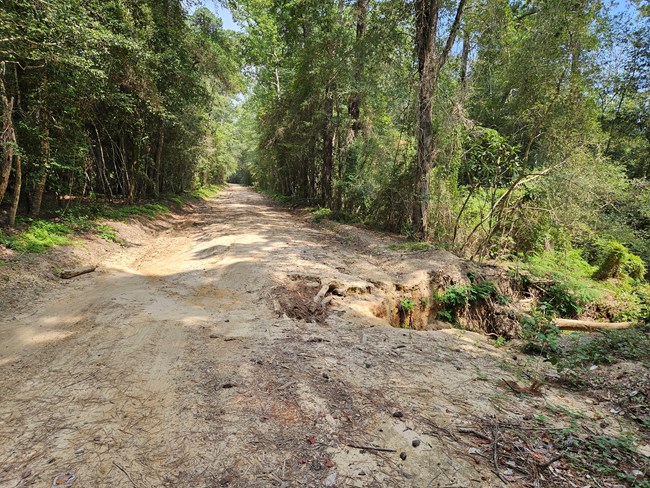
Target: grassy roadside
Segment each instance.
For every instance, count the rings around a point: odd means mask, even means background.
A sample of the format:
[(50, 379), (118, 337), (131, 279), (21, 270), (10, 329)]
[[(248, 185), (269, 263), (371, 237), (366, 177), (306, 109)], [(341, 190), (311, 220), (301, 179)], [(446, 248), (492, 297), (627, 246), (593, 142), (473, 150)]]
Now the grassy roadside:
[(216, 195), (222, 187), (218, 186), (210, 186), (181, 194), (164, 196), (155, 202), (145, 202), (133, 205), (110, 205), (104, 202), (92, 202), (81, 205), (72, 206), (63, 211), (59, 211), (53, 219), (38, 219), (24, 218), (19, 220), (16, 229), (10, 230), (0, 230), (0, 245), (19, 253), (42, 253), (55, 246), (72, 244), (76, 236), (90, 233), (100, 238), (121, 244), (123, 243), (112, 226), (104, 221), (122, 221), (137, 217), (152, 219), (178, 209), (191, 200), (210, 198)]

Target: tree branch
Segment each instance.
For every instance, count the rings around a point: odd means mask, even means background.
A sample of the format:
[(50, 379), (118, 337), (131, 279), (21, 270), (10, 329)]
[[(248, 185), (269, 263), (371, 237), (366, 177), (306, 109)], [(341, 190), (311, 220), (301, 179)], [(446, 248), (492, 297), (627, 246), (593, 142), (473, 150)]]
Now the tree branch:
[(443, 50), (439, 59), (439, 68), (442, 68), (446, 62), (455, 41), (455, 38), (459, 30), (462, 17), (464, 9), (466, 4), (466, 0), (460, 0), (453, 23), (450, 30), (445, 46)]

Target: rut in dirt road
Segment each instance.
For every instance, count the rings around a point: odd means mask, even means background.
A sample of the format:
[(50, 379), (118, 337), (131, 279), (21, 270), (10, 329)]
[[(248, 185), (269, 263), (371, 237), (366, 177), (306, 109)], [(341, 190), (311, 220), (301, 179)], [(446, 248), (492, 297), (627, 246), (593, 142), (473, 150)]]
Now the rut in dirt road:
[[(379, 241), (360, 246), (358, 253), (344, 248), (341, 242), (350, 239), (304, 221), (249, 189), (230, 185), (218, 198), (194, 206), (177, 227), (103, 263), (94, 275), (85, 275), (50, 295), (32, 311), (0, 325), (0, 386), (4, 394), (0, 407), (0, 487), (49, 486), (56, 474), (74, 470), (79, 487), (350, 486), (500, 486), (499, 478), (466, 455), (467, 447), (449, 431), (457, 420), (494, 411), (489, 399), (493, 387), (476, 379), (476, 370), (503, 376), (493, 350), (474, 334), (457, 331), (419, 332), (390, 328), (350, 298), (356, 293), (362, 298), (372, 295), (374, 283), (395, 278), (382, 265)], [(323, 323), (294, 320), (275, 309), (296, 283), (314, 295), (332, 279), (348, 280), (349, 296), (335, 297)], [(350, 446), (383, 447), (383, 452)], [(524, 402), (510, 409), (528, 409)]]

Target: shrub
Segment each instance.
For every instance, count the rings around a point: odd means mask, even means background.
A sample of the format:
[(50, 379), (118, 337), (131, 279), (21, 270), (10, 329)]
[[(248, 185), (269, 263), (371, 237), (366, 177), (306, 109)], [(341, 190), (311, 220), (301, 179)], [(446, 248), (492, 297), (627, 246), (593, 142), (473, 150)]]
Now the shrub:
[(504, 303), (509, 299), (500, 293), (494, 284), (488, 281), (484, 281), (465, 286), (461, 285), (453, 285), (445, 290), (443, 294), (437, 296), (436, 300), (441, 307), (437, 314), (439, 319), (448, 321), (453, 323), (457, 322), (458, 314), (461, 310), (477, 303), (484, 302), (490, 299), (497, 299), (500, 303)]
[(645, 264), (641, 258), (633, 254), (622, 244), (615, 240), (600, 240), (596, 242), (594, 256), (597, 261), (598, 268), (593, 276), (595, 279), (604, 280), (611, 278), (623, 278), (627, 277), (638, 280), (642, 279), (646, 273)]

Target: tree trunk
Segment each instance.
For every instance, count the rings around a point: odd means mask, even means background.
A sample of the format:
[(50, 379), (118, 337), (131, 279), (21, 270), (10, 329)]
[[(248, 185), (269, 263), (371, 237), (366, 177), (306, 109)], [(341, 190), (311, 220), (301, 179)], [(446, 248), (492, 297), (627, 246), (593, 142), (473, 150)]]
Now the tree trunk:
[(352, 127), (353, 135), (352, 140), (356, 140), (361, 127), (359, 121), (360, 117), (361, 101), (360, 87), (364, 66), (364, 55), (362, 42), (367, 29), (367, 16), (369, 0), (357, 0), (355, 8), (357, 16), (356, 35), (356, 44), (357, 54), (353, 72), (354, 87), (349, 99), (348, 112), (352, 122)]
[(324, 105), (325, 121), (323, 132), (323, 156), (322, 167), (321, 190), (321, 195), (324, 206), (329, 207), (332, 202), (332, 180), (333, 162), (334, 132), (332, 128), (332, 124), (334, 103), (332, 90), (331, 86), (327, 86), (325, 93), (325, 101)]
[[(8, 221), (9, 226), (12, 227), (15, 225), (15, 220), (18, 207), (20, 199), (20, 195), (22, 183), (22, 165), (21, 158), (20, 154), (16, 154), (14, 158), (15, 160), (15, 178), (13, 199), (9, 214)], [(15, 141), (15, 133), (14, 135), (14, 143)]]
[(47, 174), (45, 170), (43, 170), (37, 182), (37, 186), (36, 186), (32, 200), (32, 210), (31, 214), (36, 217), (40, 215), (43, 197), (47, 180)]
[(468, 64), (470, 48), (470, 43), (468, 33), (463, 36), (462, 52), (461, 55), (461, 62), (460, 79), (462, 87), (465, 88), (467, 84), (468, 70)]
[(2, 150), (3, 156), (0, 162), (0, 204), (4, 197), (9, 181), (13, 159), (14, 149), (13, 132), (14, 134), (13, 123), (13, 111), (14, 101), (13, 97), (7, 99), (6, 88), (4, 82), (5, 63), (3, 61), (0, 65), (0, 101), (2, 104), (2, 133), (0, 136), (0, 146)]
[(49, 120), (49, 114), (47, 109), (48, 87), (47, 67), (43, 73), (41, 83), (42, 96), (41, 107), (37, 111), (36, 117), (38, 122), (42, 127), (41, 140), (41, 159), (37, 174), (38, 178), (32, 200), (31, 215), (38, 216), (40, 212), (47, 179), (47, 174), (50, 161), (50, 143)]
[(440, 0), (415, 0), (416, 47), (418, 62), (419, 85), (418, 89), (416, 130), (417, 152), (415, 175), (415, 198), (412, 215), (414, 235), (421, 240), (427, 239), (429, 235), (428, 228), (428, 218), (430, 206), (430, 180), (435, 158), (435, 139), (433, 119), (433, 106), (440, 71), (446, 62), (449, 55), (459, 28), (466, 0), (460, 0), (456, 10), (456, 14), (447, 39), (442, 50), (438, 51), (436, 43), (438, 18), (441, 5)]
[(159, 131), (159, 135), (157, 148), (156, 153), (156, 192), (158, 197), (162, 192), (162, 157), (164, 141), (164, 123), (161, 123)]

